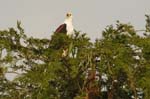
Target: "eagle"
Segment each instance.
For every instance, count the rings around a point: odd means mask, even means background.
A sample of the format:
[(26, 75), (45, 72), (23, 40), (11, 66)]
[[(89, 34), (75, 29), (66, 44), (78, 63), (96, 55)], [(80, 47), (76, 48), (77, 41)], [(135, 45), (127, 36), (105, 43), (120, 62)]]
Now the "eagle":
[(73, 17), (71, 13), (67, 13), (66, 16), (66, 18), (63, 24), (62, 24), (56, 29), (54, 33), (63, 33), (67, 35), (72, 35), (74, 32), (74, 28), (72, 22)]

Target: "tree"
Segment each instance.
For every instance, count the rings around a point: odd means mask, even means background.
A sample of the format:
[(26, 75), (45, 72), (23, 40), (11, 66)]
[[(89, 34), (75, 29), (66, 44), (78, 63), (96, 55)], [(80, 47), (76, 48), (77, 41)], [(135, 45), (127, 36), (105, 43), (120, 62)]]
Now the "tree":
[[(9, 28), (8, 30), (4, 30), (0, 31), (0, 99), (81, 99), (85, 98), (92, 99), (129, 99), (133, 98), (136, 99), (141, 98), (150, 99), (150, 77), (149, 79), (150, 70), (149, 66), (150, 60), (150, 50), (149, 27), (149, 16), (146, 16), (146, 26), (144, 31), (145, 37), (139, 36), (133, 26), (129, 24), (125, 24), (117, 21), (116, 26), (111, 25), (105, 28), (105, 29), (102, 33), (104, 38), (98, 39), (94, 42), (90, 42), (90, 38), (87, 37), (86, 34), (82, 34), (75, 30), (75, 35), (70, 37), (64, 34), (53, 34), (51, 39), (40, 39), (26, 36), (20, 22), (17, 22), (17, 31), (13, 28)], [(10, 81), (6, 76), (9, 72), (17, 75), (13, 81)]]

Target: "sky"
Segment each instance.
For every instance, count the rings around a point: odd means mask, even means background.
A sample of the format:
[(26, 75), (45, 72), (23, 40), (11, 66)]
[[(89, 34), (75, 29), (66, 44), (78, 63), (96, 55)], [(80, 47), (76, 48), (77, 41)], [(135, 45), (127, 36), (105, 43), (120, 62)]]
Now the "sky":
[[(64, 19), (67, 12), (71, 12), (73, 15), (73, 24), (76, 30), (81, 31), (81, 33), (87, 33), (88, 37), (89, 37), (93, 40), (94, 40), (101, 37), (101, 32), (105, 29), (107, 25), (114, 24), (115, 24), (117, 19), (124, 23), (130, 23), (135, 26), (136, 29), (143, 29), (145, 25), (145, 14), (150, 14), (150, 0), (0, 0), (0, 30), (8, 29), (8, 28), (12, 27), (16, 28), (17, 19), (18, 21), (19, 19), (22, 23), (23, 28), (25, 29), (25, 33), (30, 37), (31, 36), (39, 38), (50, 38), (50, 37), (58, 26), (64, 22)], [(15, 74), (6, 74), (7, 77), (12, 81), (15, 76)]]
[(119, 20), (124, 23), (130, 23), (135, 26), (136, 29), (143, 29), (145, 25), (145, 14), (150, 14), (150, 0), (0, 0), (0, 30), (7, 29), (10, 27), (16, 27), (17, 20), (21, 21), (24, 28), (27, 35), (30, 36), (41, 38), (50, 38), (51, 35), (59, 25), (63, 23), (65, 16), (67, 12), (71, 12), (73, 15), (73, 24), (75, 29), (82, 32), (83, 33), (87, 33), (88, 36), (93, 40), (96, 38), (100, 38), (101, 36), (102, 31), (104, 30), (106, 26), (111, 24), (115, 24), (116, 20)]

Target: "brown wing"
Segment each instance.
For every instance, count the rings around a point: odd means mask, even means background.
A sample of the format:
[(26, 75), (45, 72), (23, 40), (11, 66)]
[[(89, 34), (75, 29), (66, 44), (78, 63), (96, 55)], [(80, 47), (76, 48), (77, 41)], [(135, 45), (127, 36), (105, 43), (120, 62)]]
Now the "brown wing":
[(66, 24), (64, 24), (60, 25), (56, 30), (55, 33), (65, 33), (66, 34), (67, 33)]

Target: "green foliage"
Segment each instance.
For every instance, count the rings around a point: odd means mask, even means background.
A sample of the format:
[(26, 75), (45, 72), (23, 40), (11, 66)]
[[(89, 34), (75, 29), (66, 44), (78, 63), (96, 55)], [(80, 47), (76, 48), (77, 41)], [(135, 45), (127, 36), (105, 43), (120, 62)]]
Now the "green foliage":
[[(136, 31), (132, 25), (128, 24), (124, 24), (117, 21), (116, 26), (109, 25), (103, 32), (103, 39), (98, 39), (94, 42), (90, 42), (90, 38), (87, 37), (86, 34), (82, 34), (76, 30), (74, 36), (68, 36), (64, 34), (53, 34), (50, 39), (40, 39), (31, 37), (27, 37), (24, 33), (24, 29), (21, 27), (21, 23), (18, 20), (17, 25), (17, 31), (13, 28), (9, 28), (8, 30), (4, 30), (0, 31), (0, 99), (75, 99), (81, 99), (87, 95), (87, 93), (85, 90), (86, 82), (86, 74), (88, 69), (91, 68), (95, 71), (94, 66), (98, 70), (100, 79), (96, 82), (94, 82), (94, 86), (96, 85), (99, 89), (98, 95), (103, 99), (106, 99), (104, 95), (105, 93), (101, 90), (103, 85), (102, 80), (102, 74), (106, 74), (109, 80), (105, 83), (107, 87), (107, 94), (109, 99), (131, 99), (131, 95), (138, 99), (138, 89), (142, 89), (142, 92), (144, 92), (144, 99), (150, 99), (150, 77), (149, 79), (150, 71), (150, 40), (148, 35), (145, 35), (145, 37), (141, 37), (137, 35)], [(10, 81), (5, 75), (9, 73), (18, 74), (14, 80)], [(150, 33), (149, 32), (149, 16), (146, 16), (146, 34)], [(100, 58), (99, 62), (94, 61), (96, 57)], [(65, 50), (67, 55), (62, 56)]]

